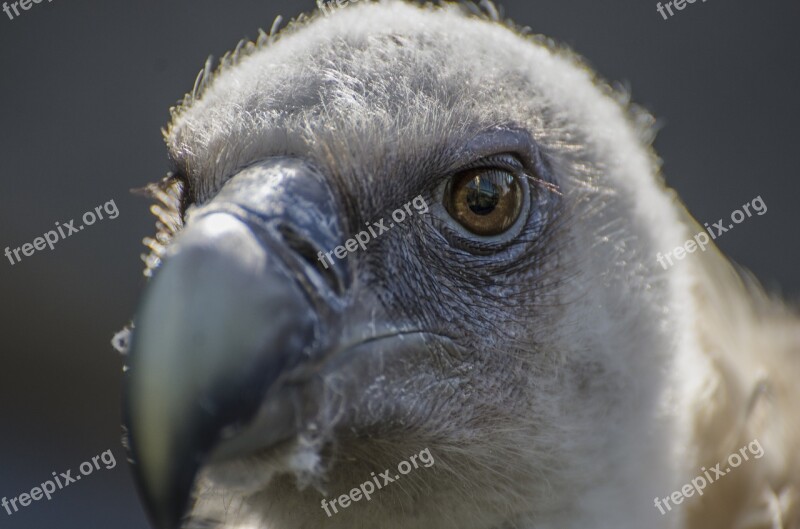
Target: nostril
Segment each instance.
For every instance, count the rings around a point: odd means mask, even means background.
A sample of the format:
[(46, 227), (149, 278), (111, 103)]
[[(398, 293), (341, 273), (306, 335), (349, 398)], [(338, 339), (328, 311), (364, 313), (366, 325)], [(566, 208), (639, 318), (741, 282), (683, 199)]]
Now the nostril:
[(318, 257), (319, 253), (322, 249), (313, 244), (310, 240), (302, 235), (292, 226), (282, 222), (277, 228), (286, 245), (293, 251), (295, 255), (310, 265), (327, 284), (330, 289), (338, 296), (342, 295), (344, 291), (344, 286), (341, 279), (332, 266), (325, 267)]

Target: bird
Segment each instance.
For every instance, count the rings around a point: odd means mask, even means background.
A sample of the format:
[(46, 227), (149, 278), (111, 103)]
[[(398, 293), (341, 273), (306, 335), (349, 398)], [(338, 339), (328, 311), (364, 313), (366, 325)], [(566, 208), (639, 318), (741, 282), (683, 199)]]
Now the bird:
[(171, 166), (166, 178), (150, 186), (158, 234), (145, 240), (147, 285), (131, 325), (117, 338), (125, 355), (124, 439), (145, 509), (157, 529), (556, 529), (788, 529), (800, 527), (800, 384), (800, 322), (796, 308), (760, 287), (756, 278), (723, 255), (712, 241), (665, 267), (659, 257), (707, 233), (668, 186), (653, 146), (656, 120), (623, 89), (603, 79), (571, 49), (504, 18), (490, 1), (422, 3), (404, 0), (362, 0), (316, 10), (240, 44), (217, 63), (209, 58), (189, 93), (173, 109), (164, 134)]

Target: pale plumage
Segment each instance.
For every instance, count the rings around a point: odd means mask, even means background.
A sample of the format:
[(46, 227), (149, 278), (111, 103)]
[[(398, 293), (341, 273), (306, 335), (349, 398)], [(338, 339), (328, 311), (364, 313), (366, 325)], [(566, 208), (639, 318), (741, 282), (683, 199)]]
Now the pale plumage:
[[(214, 75), (208, 63), (165, 132), (175, 175), (162, 185), (161, 234), (148, 242), (155, 277), (134, 332), (128, 403), (134, 460), (155, 520), (167, 528), (182, 511), (182, 491), (196, 474), (196, 504), (186, 527), (254, 528), (619, 529), (800, 528), (800, 417), (792, 405), (800, 402), (800, 326), (795, 314), (744, 283), (716, 249), (694, 255), (665, 271), (655, 255), (680, 245), (698, 230), (675, 196), (664, 187), (650, 142), (652, 118), (592, 74), (570, 51), (500, 22), (492, 5), (477, 15), (465, 6), (421, 7), (398, 1), (367, 3), (362, 0), (325, 16), (304, 17), (278, 34), (240, 45)], [(436, 201), (455, 170), (512, 152), (528, 177), (525, 215), (507, 241), (469, 239)], [(352, 236), (364, 225), (421, 193), (432, 203), (430, 216), (414, 218), (329, 270), (320, 269), (313, 255)], [(397, 486), (327, 518), (319, 500), (341, 494), (425, 446), (436, 457), (435, 471), (412, 473)], [(764, 454), (663, 516), (653, 504), (755, 437), (762, 441)], [(315, 339), (302, 347), (285, 337), (289, 358), (251, 354), (240, 338), (259, 351), (294, 332)], [(242, 401), (249, 411), (232, 418), (239, 393), (264, 399)], [(265, 331), (242, 323), (262, 316)], [(270, 374), (250, 380), (250, 364)], [(236, 327), (234, 345), (219, 338)], [(177, 220), (189, 204), (185, 227)]]

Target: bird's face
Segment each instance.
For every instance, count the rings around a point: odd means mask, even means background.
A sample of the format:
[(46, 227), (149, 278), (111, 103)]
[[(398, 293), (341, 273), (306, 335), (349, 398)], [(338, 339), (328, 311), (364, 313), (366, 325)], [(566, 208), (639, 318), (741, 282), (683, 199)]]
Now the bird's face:
[[(648, 158), (620, 109), (567, 57), (489, 21), (466, 17), (456, 8), (429, 11), (395, 2), (353, 6), (305, 25), (232, 61), (175, 115), (166, 136), (175, 171), (161, 187), (164, 223), (175, 222), (174, 234), (154, 242), (159, 263), (135, 321), (125, 404), (133, 462), (152, 516), (159, 528), (177, 527), (185, 515), (188, 528), (271, 523), (270, 527), (359, 527), (369, 519), (384, 527), (492, 527), (524, 517), (545, 516), (569, 504), (594, 474), (578, 464), (612, 442), (606, 423), (649, 405), (660, 350), (638, 359), (640, 341), (663, 343), (662, 330), (636, 323), (655, 314), (646, 302), (634, 310), (621, 303), (625, 296), (660, 296), (615, 284), (621, 276), (635, 283), (653, 239), (647, 226), (617, 222), (619, 210), (636, 219), (638, 193), (656, 196)], [(331, 517), (319, 506), (381, 473), (427, 448), (432, 461)], [(630, 365), (653, 363), (634, 384)], [(633, 330), (624, 337), (609, 335), (624, 325)]]

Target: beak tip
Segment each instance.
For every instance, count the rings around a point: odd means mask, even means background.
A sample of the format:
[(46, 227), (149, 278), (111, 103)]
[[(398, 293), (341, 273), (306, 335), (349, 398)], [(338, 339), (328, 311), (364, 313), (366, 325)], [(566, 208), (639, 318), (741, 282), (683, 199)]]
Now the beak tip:
[(179, 529), (187, 511), (191, 489), (191, 485), (187, 486), (181, 484), (164, 487), (167, 493), (162, 495), (152, 492), (152, 487), (143, 486), (140, 479), (140, 492), (151, 523), (155, 529)]

